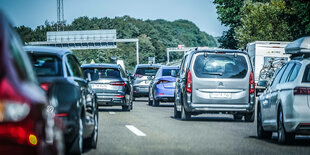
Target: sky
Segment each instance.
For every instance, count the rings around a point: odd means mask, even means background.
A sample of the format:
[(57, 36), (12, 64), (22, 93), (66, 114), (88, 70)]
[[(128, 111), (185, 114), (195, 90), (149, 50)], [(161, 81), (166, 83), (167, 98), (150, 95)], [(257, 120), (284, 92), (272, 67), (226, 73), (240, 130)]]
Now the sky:
[[(218, 17), (215, 6), (212, 2), (214, 0), (64, 0), (64, 17), (68, 24), (70, 23), (76, 18), (81, 16), (96, 17), (100, 18), (105, 17), (115, 18), (113, 17), (128, 15), (132, 17), (145, 20), (148, 19), (164, 19), (169, 21), (173, 21), (179, 19), (185, 19), (193, 22), (203, 31), (214, 36), (221, 36), (222, 32), (228, 29), (227, 27), (223, 26), (217, 18)], [(46, 20), (50, 22), (57, 22), (57, 0), (0, 0), (0, 9), (6, 14), (13, 24), (15, 26), (19, 26), (24, 25), (33, 28), (39, 25), (43, 25)]]

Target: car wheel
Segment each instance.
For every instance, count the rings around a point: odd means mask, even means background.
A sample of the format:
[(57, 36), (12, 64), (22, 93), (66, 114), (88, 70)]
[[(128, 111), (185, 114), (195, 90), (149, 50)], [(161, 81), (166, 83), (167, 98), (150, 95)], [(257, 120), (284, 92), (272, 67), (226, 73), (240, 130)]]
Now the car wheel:
[(188, 112), (186, 111), (184, 106), (182, 106), (181, 109), (181, 118), (183, 121), (190, 120), (191, 119), (191, 115), (190, 112)]
[(153, 94), (152, 106), (159, 106), (159, 101), (157, 101), (154, 97), (154, 96)]
[(179, 111), (177, 111), (176, 103), (174, 103), (174, 118), (180, 118), (181, 116), (181, 112)]
[(258, 105), (257, 108), (257, 137), (261, 139), (271, 139), (272, 135), (272, 132), (270, 131), (266, 131), (263, 129), (262, 122), (262, 117), (260, 107), (260, 105)]
[(295, 138), (295, 134), (293, 133), (288, 133), (285, 131), (284, 124), (283, 115), (283, 111), (280, 105), (279, 109), (277, 122), (278, 128), (277, 132), (278, 134), (278, 142), (282, 144), (288, 144), (293, 142)]
[(245, 122), (254, 122), (255, 113), (253, 112), (249, 113), (246, 113), (245, 116)]
[(238, 114), (234, 114), (233, 117), (235, 121), (241, 121), (243, 116), (244, 115)]
[(84, 143), (83, 145), (84, 140), (83, 138), (84, 126), (83, 119), (81, 116), (79, 119), (79, 128), (76, 140), (74, 142), (71, 150), (71, 154), (82, 154), (83, 152), (83, 147)]
[(98, 134), (98, 111), (95, 111), (94, 114), (94, 121), (95, 127), (94, 125), (94, 130), (91, 137), (87, 139), (86, 139), (85, 143), (87, 148), (92, 148), (96, 149), (97, 148)]

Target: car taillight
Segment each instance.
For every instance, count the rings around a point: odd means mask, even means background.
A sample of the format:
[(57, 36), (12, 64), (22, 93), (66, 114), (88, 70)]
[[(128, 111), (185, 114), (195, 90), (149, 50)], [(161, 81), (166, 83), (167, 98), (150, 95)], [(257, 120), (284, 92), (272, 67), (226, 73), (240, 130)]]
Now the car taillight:
[(254, 94), (255, 92), (255, 87), (254, 76), (253, 72), (250, 73), (249, 82), (249, 94)]
[(139, 74), (134, 74), (135, 77), (142, 78), (144, 76)]
[(122, 81), (117, 81), (115, 82), (110, 82), (110, 85), (119, 86), (126, 86), (126, 83)]
[(298, 87), (294, 88), (293, 94), (296, 95), (309, 95), (310, 93), (310, 88), (306, 87)]
[(18, 144), (27, 144), (35, 147), (38, 143), (38, 138), (33, 132), (34, 127), (34, 123), (32, 119), (26, 119), (30, 112), (31, 108), (29, 102), (31, 101), (25, 97), (18, 92), (13, 86), (7, 78), (3, 78), (0, 82), (0, 122), (6, 122), (0, 125), (0, 137), (7, 138), (15, 140)]
[(164, 80), (160, 80), (156, 83), (159, 84), (160, 84), (163, 83), (161, 84), (168, 83), (171, 81)]
[(188, 70), (187, 77), (186, 87), (186, 91), (189, 93), (192, 93), (192, 85), (193, 81), (192, 83), (192, 77), (191, 72), (192, 71)]
[(115, 95), (114, 97), (122, 98), (126, 97), (123, 95)]
[(40, 86), (43, 90), (48, 91), (48, 90), (51, 85), (51, 83), (44, 82), (40, 84)]
[(54, 116), (60, 117), (64, 117), (68, 116), (68, 113), (58, 113)]
[(19, 121), (25, 118), (29, 114), (30, 110), (30, 105), (28, 104), (28, 100), (17, 92), (6, 78), (5, 78), (1, 80), (0, 85), (0, 122), (9, 121)]

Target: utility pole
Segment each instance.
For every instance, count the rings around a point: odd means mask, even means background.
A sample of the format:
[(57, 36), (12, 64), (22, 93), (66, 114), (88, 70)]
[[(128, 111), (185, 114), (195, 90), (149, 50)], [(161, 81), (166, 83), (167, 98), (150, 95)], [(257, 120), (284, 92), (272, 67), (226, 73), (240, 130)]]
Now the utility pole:
[(57, 0), (57, 30), (58, 32), (61, 28), (63, 32), (64, 30), (64, 13), (63, 0)]

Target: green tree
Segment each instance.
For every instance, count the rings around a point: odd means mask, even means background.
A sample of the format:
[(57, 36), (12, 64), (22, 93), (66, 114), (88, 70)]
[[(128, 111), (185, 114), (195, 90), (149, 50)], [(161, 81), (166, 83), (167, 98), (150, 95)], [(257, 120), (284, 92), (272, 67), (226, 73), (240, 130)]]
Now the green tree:
[(235, 38), (239, 43), (239, 47), (245, 47), (247, 43), (257, 40), (278, 41), (284, 41), (291, 40), (292, 38), (289, 28), (288, 23), (283, 16), (286, 12), (287, 9), (284, 0), (272, 0), (269, 2), (264, 3), (260, 2), (255, 2), (248, 0), (242, 8), (241, 26), (236, 27), (236, 33)]

